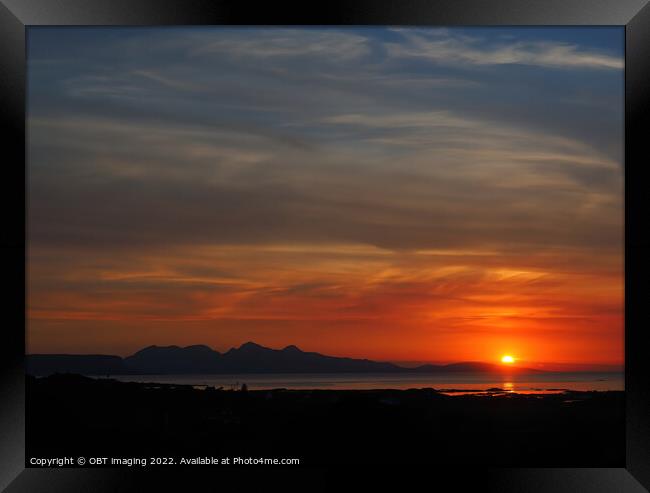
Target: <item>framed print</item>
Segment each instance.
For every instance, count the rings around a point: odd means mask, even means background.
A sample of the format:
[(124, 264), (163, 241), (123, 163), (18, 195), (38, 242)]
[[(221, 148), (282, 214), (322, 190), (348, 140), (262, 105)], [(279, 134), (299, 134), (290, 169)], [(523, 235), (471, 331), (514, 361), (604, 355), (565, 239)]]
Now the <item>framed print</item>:
[(287, 8), (238, 2), (2, 0), (2, 99), (6, 145), (3, 235), (6, 328), (2, 348), (1, 487), (11, 492), (139, 489), (151, 474), (293, 471), (322, 467), (416, 465), (435, 475), (456, 467), (478, 472), (455, 480), (455, 488), (503, 491), (646, 491), (650, 486), (650, 403), (643, 340), (648, 273), (644, 146), (647, 126), (650, 6), (645, 2), (494, 0), (384, 2), (357, 0)]

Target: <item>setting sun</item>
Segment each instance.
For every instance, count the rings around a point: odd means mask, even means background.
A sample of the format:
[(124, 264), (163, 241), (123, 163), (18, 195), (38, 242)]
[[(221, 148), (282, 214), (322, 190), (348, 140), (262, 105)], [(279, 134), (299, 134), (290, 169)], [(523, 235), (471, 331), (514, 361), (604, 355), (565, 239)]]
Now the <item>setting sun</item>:
[(513, 357), (509, 355), (505, 355), (501, 358), (501, 362), (507, 364), (511, 364), (515, 361)]

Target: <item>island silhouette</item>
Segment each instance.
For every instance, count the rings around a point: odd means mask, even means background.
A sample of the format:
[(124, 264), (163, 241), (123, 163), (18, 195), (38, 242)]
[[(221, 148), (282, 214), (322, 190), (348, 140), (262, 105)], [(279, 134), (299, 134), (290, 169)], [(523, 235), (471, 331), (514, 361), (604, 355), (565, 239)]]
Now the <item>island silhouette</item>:
[(237, 347), (221, 353), (205, 345), (177, 346), (148, 346), (125, 358), (113, 355), (45, 354), (33, 354), (26, 357), (27, 374), (42, 376), (58, 373), (72, 373), (96, 375), (153, 374), (221, 374), (244, 373), (467, 373), (493, 373), (504, 374), (541, 373), (541, 370), (480, 362), (461, 362), (443, 365), (426, 364), (410, 368), (397, 365), (393, 363), (324, 355), (316, 352), (303, 351), (293, 344), (280, 349), (273, 349), (251, 342), (247, 342)]

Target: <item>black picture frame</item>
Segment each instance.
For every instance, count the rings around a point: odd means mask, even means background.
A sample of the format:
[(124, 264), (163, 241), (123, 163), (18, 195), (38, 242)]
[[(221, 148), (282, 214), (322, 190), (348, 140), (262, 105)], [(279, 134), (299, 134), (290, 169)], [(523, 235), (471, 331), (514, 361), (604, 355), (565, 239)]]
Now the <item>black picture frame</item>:
[(472, 482), (469, 474), (456, 477), (455, 491), (471, 484), (492, 491), (570, 492), (583, 491), (643, 492), (650, 489), (650, 364), (643, 343), (647, 320), (646, 295), (650, 293), (648, 250), (650, 239), (647, 217), (649, 196), (646, 192), (644, 146), (650, 121), (650, 7), (647, 0), (433, 0), (331, 0), (283, 6), (280, 2), (253, 3), (248, 1), (198, 0), (0, 0), (0, 105), (5, 155), (0, 195), (3, 226), (0, 230), (2, 268), (4, 328), (0, 346), (0, 488), (9, 492), (72, 491), (124, 491), (141, 480), (143, 472), (108, 469), (25, 469), (25, 246), (26, 165), (25, 126), (26, 71), (25, 52), (26, 28), (30, 26), (113, 25), (374, 25), (512, 26), (523, 25), (613, 25), (625, 27), (626, 50), (625, 59), (625, 307), (626, 467), (618, 469), (493, 469), (477, 472), (481, 482)]

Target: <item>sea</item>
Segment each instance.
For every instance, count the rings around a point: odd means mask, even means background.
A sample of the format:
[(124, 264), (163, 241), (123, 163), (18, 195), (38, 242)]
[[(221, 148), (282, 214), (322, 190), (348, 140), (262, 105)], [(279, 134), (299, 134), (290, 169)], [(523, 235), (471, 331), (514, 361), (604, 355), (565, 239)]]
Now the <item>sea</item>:
[(394, 389), (398, 390), (432, 388), (445, 393), (456, 395), (499, 391), (519, 393), (554, 393), (566, 391), (597, 391), (624, 390), (624, 374), (619, 372), (614, 373), (576, 372), (544, 372), (546, 373), (520, 375), (504, 377), (479, 373), (445, 374), (383, 374), (377, 373), (295, 374), (230, 374), (208, 375), (183, 374), (147, 375), (110, 375), (113, 379), (130, 382), (189, 385), (199, 388), (210, 387), (228, 389), (239, 389), (244, 383), (249, 390), (266, 390), (277, 389), (300, 390), (357, 390)]

